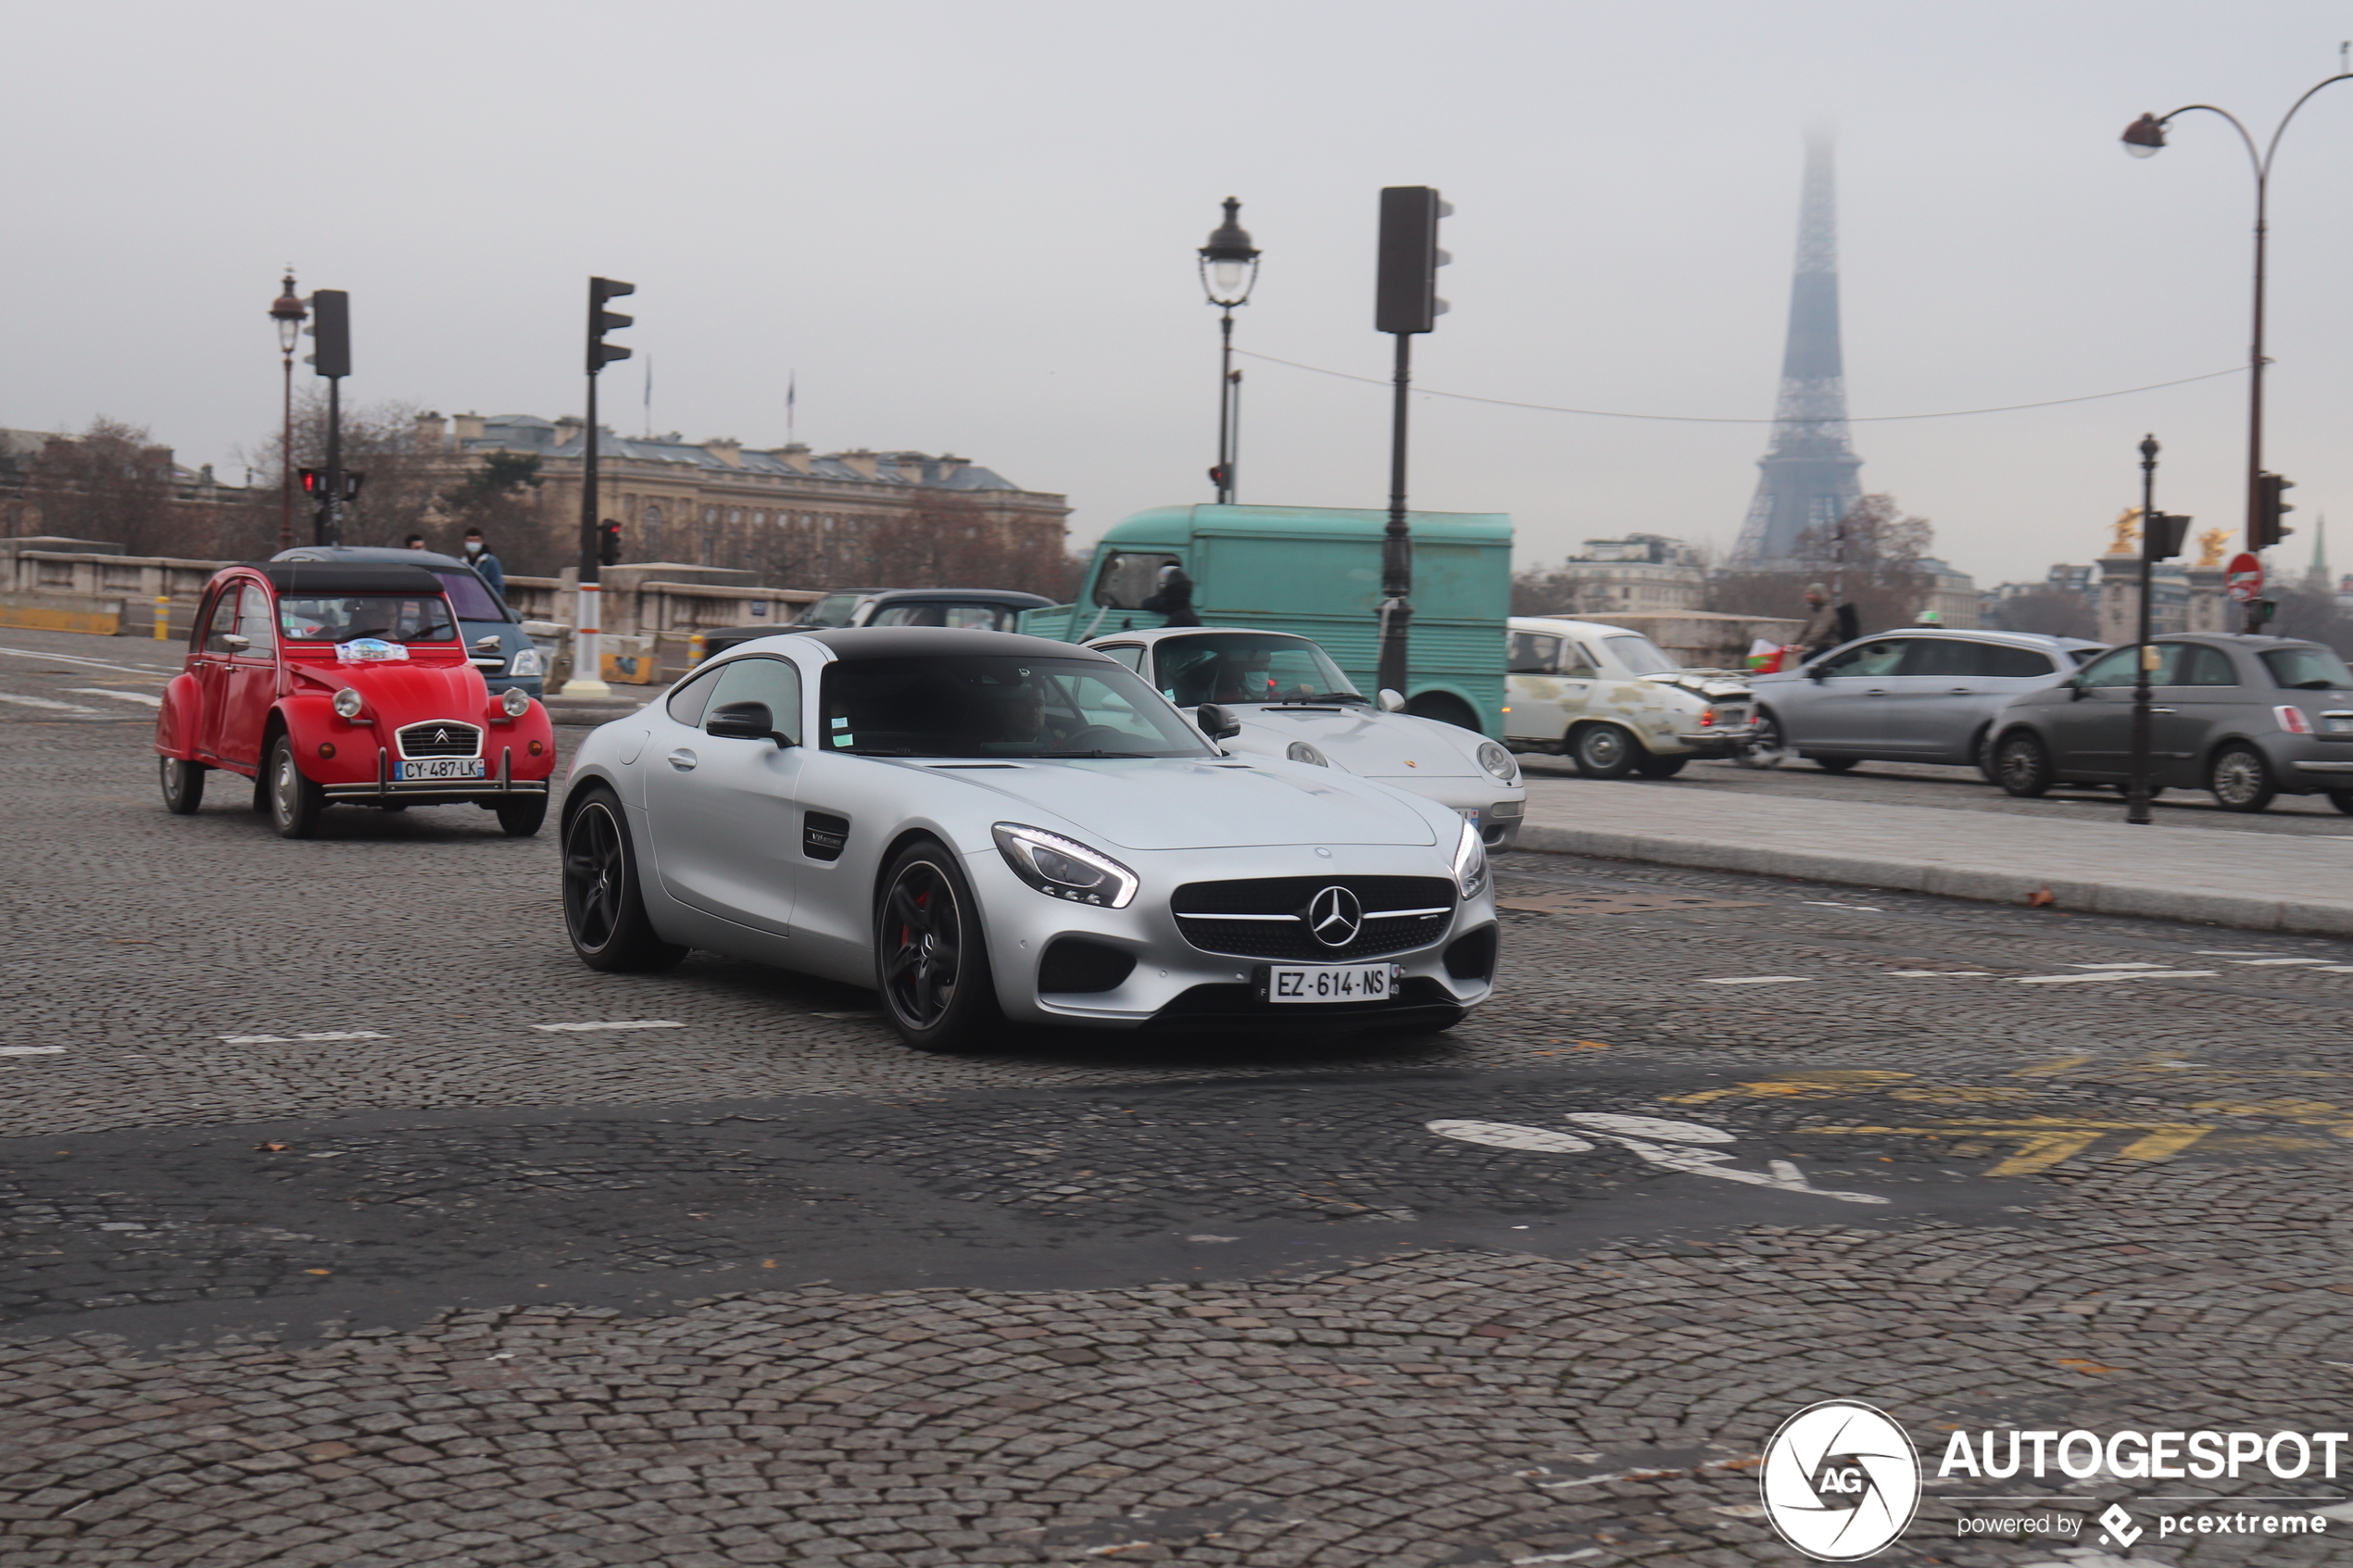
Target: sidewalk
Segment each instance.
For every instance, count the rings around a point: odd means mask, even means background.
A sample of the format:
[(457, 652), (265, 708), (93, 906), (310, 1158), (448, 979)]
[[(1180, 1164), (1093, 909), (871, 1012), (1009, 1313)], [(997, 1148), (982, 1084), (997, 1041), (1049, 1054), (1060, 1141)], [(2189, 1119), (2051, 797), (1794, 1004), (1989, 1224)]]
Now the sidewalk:
[(1518, 847), (2017, 903), (2047, 887), (2059, 909), (2208, 922), (2246, 929), (2353, 936), (2353, 840), (2108, 822), (2095, 823), (1919, 807), (1736, 796), (1648, 784), (1532, 780)]

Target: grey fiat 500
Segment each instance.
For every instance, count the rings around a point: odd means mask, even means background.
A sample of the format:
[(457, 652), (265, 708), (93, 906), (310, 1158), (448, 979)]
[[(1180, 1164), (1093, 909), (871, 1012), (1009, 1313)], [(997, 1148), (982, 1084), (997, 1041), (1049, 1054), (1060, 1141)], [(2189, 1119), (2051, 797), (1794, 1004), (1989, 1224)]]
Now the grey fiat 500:
[[(2204, 788), (2227, 810), (2261, 811), (2280, 794), (2326, 794), (2338, 809), (2353, 815), (2353, 672), (2329, 646), (2300, 640), (2255, 635), (2197, 634), (2155, 638), (2151, 686), (2151, 752), (2157, 786)], [(2006, 707), (1996, 722), (1993, 759), (1997, 782), (2013, 796), (2035, 797), (2062, 783), (2120, 784), (2129, 775), (2137, 646), (2116, 647), (2063, 684), (2022, 696)]]

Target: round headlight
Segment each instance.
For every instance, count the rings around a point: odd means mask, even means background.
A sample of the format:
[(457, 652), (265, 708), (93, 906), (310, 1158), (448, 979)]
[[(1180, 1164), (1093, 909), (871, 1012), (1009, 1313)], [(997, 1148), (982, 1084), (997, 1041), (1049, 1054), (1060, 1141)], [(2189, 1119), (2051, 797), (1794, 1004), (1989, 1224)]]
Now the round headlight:
[(357, 689), (346, 686), (336, 691), (332, 699), (332, 705), (336, 713), (347, 721), (359, 718), (364, 708), (364, 702)]
[(520, 718), (530, 710), (532, 700), (528, 694), (519, 687), (510, 687), (501, 695), (500, 705), (506, 714), (511, 718)]
[(1499, 780), (1507, 784), (1513, 782), (1517, 775), (1516, 761), (1506, 749), (1496, 742), (1489, 741), (1481, 744), (1477, 750), (1477, 759), (1482, 768)]
[(1289, 759), (1322, 767), (1330, 767), (1327, 759), (1314, 744), (1303, 741), (1290, 742), (1286, 754)]

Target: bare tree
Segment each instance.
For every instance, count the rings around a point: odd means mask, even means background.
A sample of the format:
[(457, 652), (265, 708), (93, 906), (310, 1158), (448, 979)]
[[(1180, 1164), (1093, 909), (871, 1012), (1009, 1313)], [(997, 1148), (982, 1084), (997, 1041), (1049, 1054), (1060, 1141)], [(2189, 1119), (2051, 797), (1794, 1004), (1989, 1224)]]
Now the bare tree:
[[(398, 546), (409, 533), (424, 533), (437, 500), (436, 455), (418, 449), (414, 438), (415, 406), (398, 401), (346, 408), (343, 412), (341, 455), (345, 471), (365, 476), (359, 495), (343, 508), (343, 544)], [(326, 465), (327, 400), (324, 393), (311, 388), (297, 396), (294, 433), (294, 467), (324, 470)], [(257, 472), (280, 473), (283, 448), (283, 433), (273, 429), (250, 455), (239, 454)], [(296, 539), (300, 545), (312, 542), (315, 508), (308, 498), (296, 494)]]
[(1712, 577), (1706, 608), (1734, 614), (1784, 617), (1804, 615), (1805, 589), (1814, 582), (1835, 586), (1835, 600), (1855, 605), (1860, 629), (1867, 633), (1910, 623), (1927, 602), (1934, 582), (1921, 563), (1932, 544), (1933, 531), (1929, 520), (1903, 514), (1891, 495), (1864, 495), (1837, 524), (1806, 529), (1799, 535), (1793, 551), (1797, 566), (1773, 571), (1730, 570)]
[(51, 436), (29, 463), (25, 491), (44, 533), (119, 543), (130, 556), (175, 553), (178, 545), (170, 451), (153, 443), (147, 430), (99, 416), (78, 436)]

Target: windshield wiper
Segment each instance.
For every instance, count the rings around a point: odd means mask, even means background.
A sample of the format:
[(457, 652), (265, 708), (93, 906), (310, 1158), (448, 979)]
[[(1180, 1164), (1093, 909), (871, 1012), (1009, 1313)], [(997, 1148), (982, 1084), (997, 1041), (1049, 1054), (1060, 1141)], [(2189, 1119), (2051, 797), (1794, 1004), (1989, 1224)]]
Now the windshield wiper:
[(1085, 751), (1052, 751), (1029, 754), (1038, 759), (1148, 759), (1159, 754), (1141, 753), (1127, 751), (1108, 751), (1098, 748)]

